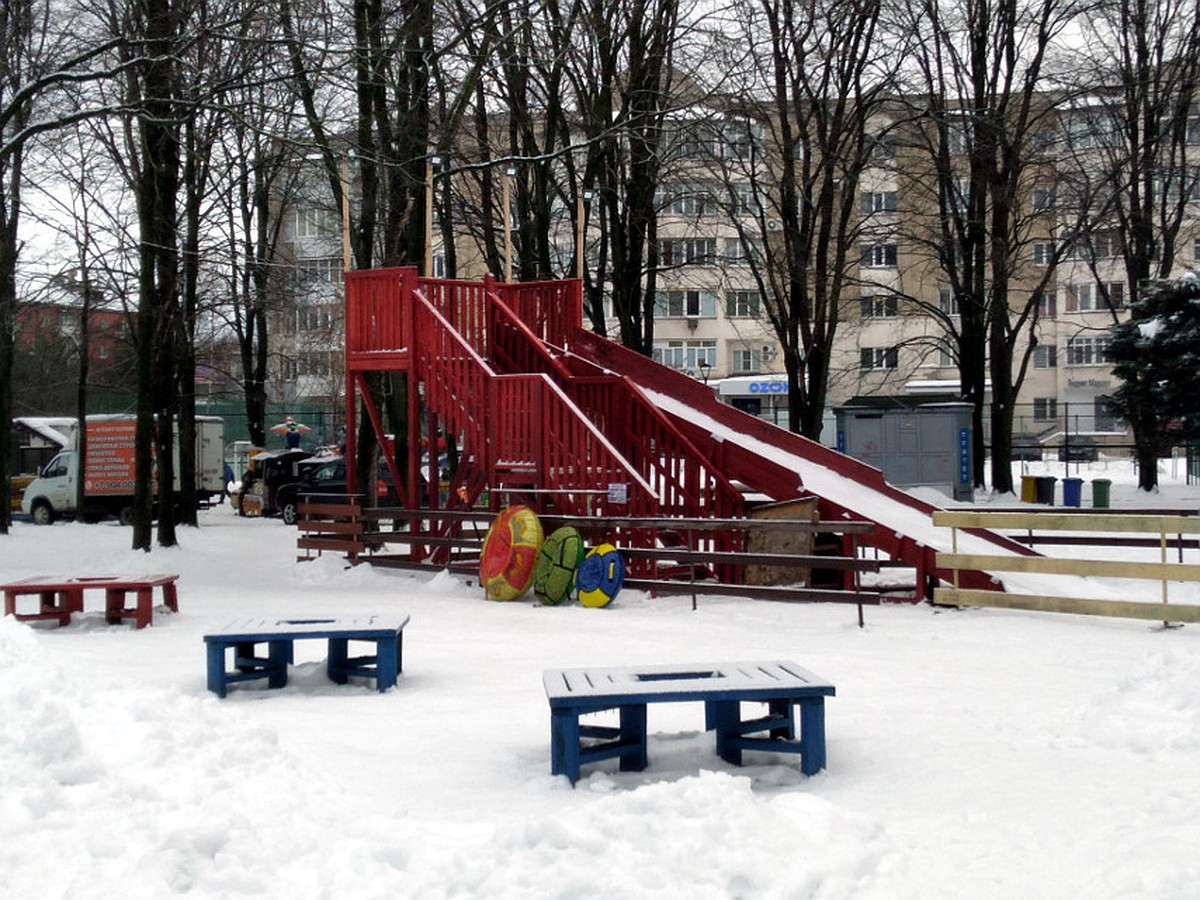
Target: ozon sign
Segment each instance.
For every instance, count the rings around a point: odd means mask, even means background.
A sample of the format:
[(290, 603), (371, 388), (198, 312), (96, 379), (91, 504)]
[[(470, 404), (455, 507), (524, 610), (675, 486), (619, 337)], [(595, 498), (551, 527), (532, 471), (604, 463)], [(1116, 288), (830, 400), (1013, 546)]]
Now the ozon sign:
[(760, 381), (749, 383), (749, 394), (773, 394), (784, 393), (788, 390), (786, 382), (778, 381)]

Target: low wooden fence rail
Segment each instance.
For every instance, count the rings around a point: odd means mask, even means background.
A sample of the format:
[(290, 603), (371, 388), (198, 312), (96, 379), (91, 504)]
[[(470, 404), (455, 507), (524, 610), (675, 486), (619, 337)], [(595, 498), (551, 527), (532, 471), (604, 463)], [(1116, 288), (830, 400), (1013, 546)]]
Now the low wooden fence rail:
[[(933, 514), (933, 525), (951, 528), (951, 553), (937, 553), (937, 567), (954, 570), (954, 586), (934, 590), (934, 604), (962, 606), (970, 605), (1106, 616), (1175, 622), (1200, 622), (1200, 605), (1169, 603), (1169, 586), (1171, 582), (1200, 583), (1200, 565), (1169, 560), (1168, 552), (1175, 536), (1200, 534), (1200, 518), (1169, 515), (1048, 514), (1039, 513), (943, 511)], [(984, 528), (996, 530), (1033, 529), (1040, 531), (1101, 533), (1155, 536), (1160, 558), (1156, 561), (1136, 561), (972, 554), (958, 553), (958, 528)], [(957, 582), (958, 570), (1106, 577), (1157, 583), (1161, 592), (1160, 601), (1120, 600), (960, 589)]]
[[(628, 558), (671, 561), (670, 572), (684, 571), (688, 577), (626, 578), (626, 586), (660, 595), (691, 595), (694, 609), (697, 595), (733, 595), (775, 600), (848, 603), (856, 605), (861, 626), (863, 605), (879, 605), (880, 593), (859, 587), (859, 573), (879, 571), (881, 564), (877, 559), (860, 558), (851, 538), (852, 556), (714, 550), (704, 536), (774, 530), (825, 532), (851, 536), (873, 530), (873, 523), (852, 521), (821, 522), (775, 519), (723, 519), (643, 517), (577, 517), (543, 514), (541, 521), (548, 532), (563, 525), (577, 528), (592, 543), (601, 538), (617, 545)], [(357, 503), (304, 502), (298, 506), (299, 548), (304, 551), (303, 560), (323, 551), (345, 552), (352, 562), (364, 561), (376, 566), (409, 569), (445, 569), (477, 575), (482, 544), (495, 513), (485, 510), (440, 510), (393, 508), (362, 509)], [(753, 565), (844, 571), (847, 589), (840, 590), (788, 585), (750, 585), (696, 576), (698, 568), (741, 568)], [(439, 564), (420, 554), (383, 552), (390, 545), (448, 548), (451, 552)], [(457, 534), (422, 526), (433, 521), (458, 523)], [(656, 535), (679, 540), (669, 546), (644, 546)]]

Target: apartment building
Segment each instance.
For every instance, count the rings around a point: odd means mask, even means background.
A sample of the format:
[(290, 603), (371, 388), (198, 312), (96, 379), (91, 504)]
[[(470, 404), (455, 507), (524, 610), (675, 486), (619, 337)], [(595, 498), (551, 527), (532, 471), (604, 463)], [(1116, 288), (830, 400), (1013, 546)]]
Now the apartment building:
[[(747, 118), (699, 110), (693, 123), (675, 122), (679, 132), (658, 198), (654, 358), (713, 386), (730, 403), (786, 426), (786, 397), (779, 346), (751, 262), (762, 257), (762, 242), (777, 239), (780, 222), (761, 212), (771, 206), (754, 192), (769, 190), (770, 178), (739, 178), (740, 162), (755, 153), (769, 173), (771, 148), (762, 128)], [(927, 151), (910, 135), (881, 119), (876, 154), (859, 179), (855, 262), (840, 309), (840, 327), (831, 361), (829, 408), (872, 395), (959, 395), (959, 377), (949, 333), (959, 320), (958, 302), (937, 259), (933, 235), (947, 199), (939, 197)], [(1010, 305), (1033, 310), (1017, 341), (1018, 358), (1036, 341), (1018, 401), (1014, 425), (1017, 435), (1053, 441), (1054, 431), (1068, 430), (1125, 442), (1125, 425), (1109, 412), (1107, 397), (1116, 386), (1105, 356), (1108, 327), (1123, 314), (1129, 292), (1114, 231), (1099, 227), (1080, 233), (1078, 210), (1067, 200), (1061, 158), (1076, 166), (1096, 133), (1065, 113), (1021, 191), (1023, 241), (1009, 287)], [(279, 387), (299, 401), (340, 397), (341, 246), (337, 216), (316, 198), (289, 211), (285, 229), (286, 253), (294, 270), (295, 303), (283, 312), (274, 332), (272, 355), (278, 362)], [(458, 276), (479, 279), (482, 256), (463, 228)], [(1198, 260), (1200, 241), (1191, 222), (1184, 228), (1176, 275)], [(567, 210), (562, 217), (562, 277), (569, 277), (575, 227)], [(434, 229), (433, 274), (445, 274), (439, 229)], [(965, 176), (954, 190), (966, 196)]]

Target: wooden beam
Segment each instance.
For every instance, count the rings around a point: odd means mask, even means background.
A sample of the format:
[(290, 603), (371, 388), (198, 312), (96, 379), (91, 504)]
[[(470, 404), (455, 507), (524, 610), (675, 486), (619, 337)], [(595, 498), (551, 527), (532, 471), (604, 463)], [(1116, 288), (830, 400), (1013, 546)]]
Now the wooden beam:
[(936, 565), (940, 568), (964, 570), (1003, 571), (1030, 573), (1162, 580), (1188, 582), (1200, 581), (1200, 564), (1074, 559), (1051, 557), (1027, 557), (972, 554), (955, 554), (938, 552)]
[(1121, 533), (1182, 534), (1200, 534), (1200, 517), (1134, 515), (1112, 516), (1100, 514), (1002, 513), (954, 511), (937, 511), (932, 515), (933, 525), (943, 527), (1001, 529), (1019, 529), (1045, 531), (1080, 531)]
[(1154, 621), (1200, 623), (1200, 606), (1193, 605), (1094, 599), (1006, 593), (1002, 592), (945, 588), (937, 588), (934, 593), (933, 604), (955, 606), (981, 606), (1047, 612), (1129, 618)]

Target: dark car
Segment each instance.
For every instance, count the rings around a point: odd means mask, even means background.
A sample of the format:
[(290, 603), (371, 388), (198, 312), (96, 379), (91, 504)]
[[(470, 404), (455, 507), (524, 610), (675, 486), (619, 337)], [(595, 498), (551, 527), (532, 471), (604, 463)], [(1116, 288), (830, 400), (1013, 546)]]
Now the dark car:
[(1058, 448), (1058, 461), (1063, 462), (1094, 462), (1098, 460), (1099, 453), (1097, 443), (1092, 437), (1074, 436)]
[[(276, 495), (276, 506), (285, 524), (294, 525), (298, 517), (298, 504), (305, 496), (321, 494), (344, 495), (347, 489), (345, 459), (339, 456), (311, 470), (300, 480), (281, 487)], [(389, 470), (384, 462), (380, 459), (376, 484), (379, 506), (399, 505), (399, 498)]]

